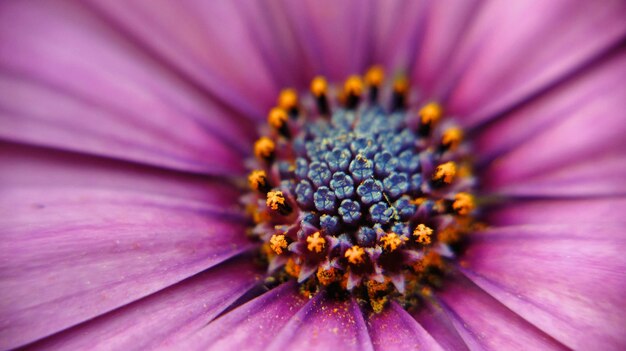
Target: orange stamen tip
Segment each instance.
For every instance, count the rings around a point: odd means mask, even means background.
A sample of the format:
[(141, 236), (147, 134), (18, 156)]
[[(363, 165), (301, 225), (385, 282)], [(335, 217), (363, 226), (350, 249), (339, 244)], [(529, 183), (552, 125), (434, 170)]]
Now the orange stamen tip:
[(298, 94), (293, 88), (288, 88), (281, 91), (278, 98), (278, 106), (285, 110), (290, 110), (298, 105)]
[(254, 170), (249, 174), (248, 179), (248, 181), (249, 185), (252, 190), (258, 190), (262, 188), (267, 186), (267, 175), (265, 171), (263, 170)]
[(319, 253), (323, 250), (326, 243), (326, 240), (321, 236), (320, 232), (315, 232), (315, 233), (307, 237), (306, 242), (307, 240), (307, 249), (312, 252), (316, 252)]
[(472, 195), (465, 193), (461, 192), (456, 194), (454, 198), (454, 201), (452, 205), (453, 210), (461, 216), (465, 216), (469, 214), (475, 207), (474, 199)]
[(270, 139), (266, 137), (262, 137), (254, 143), (254, 152), (257, 158), (263, 159), (271, 157), (275, 149), (275, 143)]
[(433, 229), (423, 224), (419, 224), (415, 229), (413, 233), (413, 235), (417, 237), (417, 241), (422, 244), (427, 245), (431, 243), (431, 236), (433, 232)]
[(445, 131), (442, 136), (442, 145), (452, 150), (456, 149), (461, 142), (463, 137), (463, 135), (462, 131), (458, 128), (450, 128)]
[(456, 174), (456, 165), (454, 162), (450, 161), (445, 163), (438, 166), (435, 170), (433, 177), (433, 181), (441, 181), (446, 184), (451, 184), (453, 181)]
[(341, 278), (341, 276), (338, 271), (334, 268), (325, 269), (321, 267), (319, 267), (316, 274), (318, 280), (323, 286), (327, 286)]
[(282, 108), (272, 108), (269, 113), (268, 116), (268, 122), (273, 128), (278, 129), (282, 128), (284, 126), (288, 119), (288, 115), (286, 111)]
[(312, 93), (317, 97), (321, 96), (326, 94), (328, 87), (328, 86), (327, 82), (325, 78), (321, 76), (317, 76), (312, 80), (310, 88)]
[(344, 255), (348, 260), (348, 262), (355, 265), (360, 264), (364, 262), (364, 257), (365, 253), (364, 249), (356, 245), (347, 249)]
[(432, 102), (422, 107), (419, 112), (420, 119), (422, 124), (426, 125), (430, 125), (436, 123), (441, 117), (443, 113), (442, 107), (438, 103)]
[(276, 234), (271, 236), (270, 242), (270, 246), (273, 251), (278, 255), (282, 254), (283, 250), (287, 248), (288, 244), (285, 238), (285, 237), (286, 236), (281, 234), (277, 235)]
[(367, 72), (365, 76), (365, 80), (368, 85), (373, 86), (380, 86), (382, 83), (384, 79), (384, 71), (383, 67), (379, 65), (375, 65), (370, 68)]
[(403, 244), (408, 238), (399, 236), (395, 233), (390, 233), (380, 238), (380, 240), (383, 246), (383, 248), (391, 252), (395, 251), (395, 250)]
[(275, 210), (279, 210), (280, 206), (285, 204), (285, 199), (283, 193), (280, 191), (271, 191), (267, 193), (267, 197), (266, 204), (270, 209)]
[(357, 75), (351, 75), (346, 81), (344, 85), (344, 91), (349, 95), (359, 96), (362, 94), (363, 88), (363, 82), (361, 78)]
[(400, 94), (404, 94), (408, 91), (409, 87), (409, 83), (406, 77), (404, 76), (400, 76), (394, 80), (393, 87), (393, 91), (396, 93)]
[(299, 277), (300, 271), (300, 265), (297, 264), (294, 259), (290, 258), (289, 258), (285, 265), (285, 269), (286, 273), (295, 278)]

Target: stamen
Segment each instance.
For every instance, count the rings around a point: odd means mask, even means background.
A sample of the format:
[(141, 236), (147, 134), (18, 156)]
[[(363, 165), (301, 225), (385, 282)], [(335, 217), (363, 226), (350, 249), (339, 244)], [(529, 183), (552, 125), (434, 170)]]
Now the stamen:
[(347, 249), (344, 255), (348, 260), (348, 262), (354, 265), (358, 265), (364, 263), (364, 257), (365, 253), (364, 249), (360, 247), (355, 245)]
[(278, 100), (278, 106), (284, 110), (289, 112), (290, 116), (294, 117), (298, 115), (298, 93), (293, 89), (289, 88), (281, 91)]
[(418, 131), (420, 135), (425, 136), (429, 134), (433, 126), (438, 122), (441, 117), (443, 112), (441, 107), (438, 103), (431, 102), (426, 105), (420, 109), (419, 113), (420, 121), (420, 126)]
[(434, 185), (440, 186), (446, 184), (444, 185), (448, 185), (452, 183), (456, 174), (456, 166), (454, 162), (450, 161), (440, 165), (436, 168), (432, 180), (433, 178)]
[(324, 77), (318, 76), (313, 79), (311, 86), (311, 93), (315, 96), (317, 105), (318, 111), (321, 115), (328, 115), (330, 112), (328, 101), (326, 95), (328, 86), (326, 81)]
[(467, 193), (457, 193), (454, 198), (455, 198), (452, 207), (459, 215), (464, 216), (468, 215), (475, 207), (474, 202), (473, 196)]
[(396, 78), (393, 85), (393, 90), (392, 103), (391, 110), (393, 111), (402, 110), (406, 108), (406, 96), (408, 91), (409, 85), (408, 81), (405, 76), (401, 76)]
[(399, 236), (395, 233), (390, 233), (380, 238), (380, 240), (382, 244), (384, 249), (390, 252), (392, 252), (399, 248), (404, 242), (408, 240), (408, 238)]
[(286, 137), (290, 139), (290, 135), (289, 128), (287, 123), (288, 117), (286, 110), (282, 108), (272, 108), (268, 115), (268, 123), (281, 134)]
[(427, 245), (431, 243), (431, 236), (433, 232), (433, 229), (423, 224), (419, 224), (415, 229), (413, 233), (413, 235), (417, 237), (417, 241), (423, 245)]
[(326, 243), (326, 240), (321, 236), (320, 232), (315, 232), (315, 233), (307, 237), (306, 241), (308, 242), (307, 248), (309, 251), (314, 252), (320, 253), (323, 250)]
[(323, 269), (325, 268), (319, 267), (316, 274), (318, 280), (323, 286), (327, 286), (334, 282), (336, 282), (341, 276), (335, 268)]
[(264, 170), (253, 170), (250, 174), (248, 178), (248, 182), (251, 189), (265, 194), (272, 189), (268, 181), (267, 175)]
[(272, 235), (271, 239), (270, 240), (270, 246), (273, 251), (278, 255), (282, 254), (283, 250), (287, 248), (288, 244), (285, 238), (285, 235), (279, 234), (281, 235)]
[(363, 90), (363, 83), (360, 77), (356, 75), (351, 75), (346, 81), (344, 85), (344, 92), (346, 96), (346, 107), (349, 109), (354, 109), (358, 103), (362, 94)]
[(379, 93), (380, 87), (384, 79), (384, 71), (381, 65), (377, 65), (370, 68), (367, 72), (365, 76), (365, 80), (369, 88), (369, 101), (373, 103), (377, 102)]
[(455, 150), (461, 142), (463, 135), (462, 131), (458, 128), (450, 128), (445, 131), (442, 137), (441, 145), (443, 150)]
[(257, 158), (262, 159), (269, 161), (273, 159), (275, 148), (274, 142), (270, 139), (266, 137), (262, 137), (254, 143), (254, 152)]
[(291, 207), (287, 203), (282, 191), (271, 191), (267, 193), (267, 197), (266, 204), (271, 210), (278, 211), (280, 214), (285, 215), (289, 214), (291, 211)]

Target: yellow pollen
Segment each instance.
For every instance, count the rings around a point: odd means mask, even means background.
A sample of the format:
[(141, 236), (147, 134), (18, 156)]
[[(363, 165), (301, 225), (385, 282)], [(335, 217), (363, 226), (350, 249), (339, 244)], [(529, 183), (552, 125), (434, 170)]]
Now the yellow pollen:
[(273, 128), (278, 129), (282, 128), (284, 126), (288, 119), (288, 117), (287, 113), (284, 109), (280, 108), (272, 108), (269, 113), (268, 116), (268, 122)]
[(279, 234), (281, 235), (274, 235), (271, 236), (270, 242), (270, 246), (273, 251), (278, 255), (282, 254), (283, 250), (287, 248), (288, 244), (286, 240), (285, 239), (285, 235)]
[(363, 83), (361, 79), (358, 75), (351, 75), (346, 81), (344, 85), (344, 91), (349, 95), (359, 96), (362, 94), (363, 88)]
[(461, 233), (457, 230), (451, 227), (448, 227), (438, 233), (437, 237), (438, 241), (447, 244), (452, 244), (458, 242), (461, 238)]
[(295, 278), (299, 277), (300, 271), (300, 267), (295, 261), (293, 258), (289, 258), (285, 265), (285, 269), (286, 273)]
[(460, 192), (456, 194), (452, 207), (459, 215), (464, 216), (468, 215), (475, 207), (473, 196), (467, 193)]
[(441, 117), (443, 112), (441, 107), (438, 103), (431, 102), (424, 106), (420, 109), (419, 114), (422, 124), (427, 125), (431, 125), (437, 123)]
[(320, 232), (315, 232), (315, 233), (307, 237), (306, 241), (308, 242), (307, 249), (312, 252), (314, 252), (321, 253), (325, 245), (326, 241), (321, 235)]
[(380, 240), (384, 248), (389, 251), (393, 252), (407, 240), (408, 240), (408, 238), (399, 236), (395, 233), (390, 233), (380, 238)]
[(328, 86), (327, 82), (325, 78), (321, 76), (316, 76), (312, 81), (310, 89), (314, 96), (318, 97), (326, 94)]
[(382, 83), (384, 79), (384, 71), (383, 67), (379, 65), (375, 65), (370, 68), (367, 72), (365, 76), (365, 80), (368, 85), (373, 86), (380, 86)]
[(253, 170), (248, 177), (248, 181), (249, 185), (252, 190), (258, 190), (263, 187), (267, 185), (267, 176), (265, 171), (261, 170)]
[(273, 153), (275, 149), (275, 145), (273, 141), (270, 139), (266, 137), (262, 137), (254, 143), (254, 152), (258, 159), (259, 158), (269, 158)]
[(297, 92), (293, 89), (289, 88), (281, 91), (278, 100), (278, 106), (283, 109), (288, 110), (293, 109), (291, 108), (297, 107), (298, 103), (298, 97)]
[(413, 233), (414, 236), (417, 236), (417, 241), (422, 244), (427, 245), (431, 243), (431, 236), (433, 232), (433, 230), (429, 227), (423, 224), (419, 224), (415, 229)]
[(416, 198), (412, 200), (411, 199), (411, 203), (417, 206), (419, 206), (428, 200), (426, 199), (428, 198), (422, 197), (418, 198)]
[(348, 262), (355, 265), (360, 264), (364, 262), (364, 257), (365, 253), (364, 249), (356, 245), (347, 249), (344, 255), (348, 260)]
[(454, 162), (450, 161), (440, 165), (436, 168), (432, 179), (435, 181), (442, 181), (446, 184), (451, 184), (453, 181), (456, 174), (456, 166)]
[(270, 209), (274, 210), (278, 210), (280, 205), (284, 205), (285, 201), (284, 194), (280, 191), (271, 191), (267, 193), (267, 197), (266, 204)]
[(450, 128), (443, 133), (442, 140), (442, 145), (452, 150), (456, 149), (462, 140), (463, 136), (463, 134), (461, 130), (457, 128)]
[(400, 94), (404, 94), (408, 91), (409, 87), (409, 83), (405, 76), (400, 76), (394, 80), (393, 87), (393, 91), (396, 93)]
[(341, 276), (338, 271), (334, 268), (324, 269), (321, 267), (319, 267), (316, 274), (318, 280), (323, 286), (327, 286), (334, 282), (338, 280)]

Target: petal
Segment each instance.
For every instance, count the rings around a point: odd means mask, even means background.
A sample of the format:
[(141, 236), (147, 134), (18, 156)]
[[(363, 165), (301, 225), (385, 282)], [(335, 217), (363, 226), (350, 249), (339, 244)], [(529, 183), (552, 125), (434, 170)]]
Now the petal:
[(0, 92), (0, 138), (117, 158), (193, 172), (222, 173), (242, 172), (241, 157), (246, 154), (254, 135), (254, 129), (228, 110), (209, 99), (188, 82), (170, 71), (153, 57), (129, 43), (128, 38), (113, 30), (80, 3), (52, 1), (44, 1), (36, 5), (19, 2), (2, 3), (0, 19)]
[[(626, 306), (626, 298), (623, 293), (626, 288), (626, 257), (623, 252), (626, 242), (622, 224), (609, 224), (602, 221), (595, 223), (580, 223), (548, 225), (523, 225), (497, 228), (474, 235), (461, 265), (465, 270), (465, 274), (486, 291), (513, 311), (570, 348), (581, 349), (621, 350), (626, 346), (626, 339), (622, 330), (626, 320), (623, 311)], [(624, 214), (623, 206), (614, 211)]]
[(184, 340), (195, 331), (203, 327), (256, 283), (260, 278), (260, 272), (248, 255), (220, 265), (161, 291), (102, 316), (60, 333), (32, 346), (37, 349), (61, 349), (74, 350), (95, 348), (96, 349), (153, 349), (175, 344)]
[(290, 349), (305, 350), (329, 350), (333, 349), (350, 350), (373, 350), (362, 313), (356, 301), (352, 299), (341, 301), (334, 297), (327, 296), (325, 292), (318, 294), (312, 299), (299, 311), (290, 320), (275, 336), (272, 343), (268, 346), (266, 350), (286, 350)]
[(298, 288), (294, 282), (290, 282), (273, 289), (238, 307), (214, 321), (191, 337), (186, 344), (189, 349), (218, 350), (261, 350), (276, 337), (276, 333), (289, 321), (291, 317), (305, 305), (307, 300), (299, 293)]
[(588, 63), (619, 43), (626, 33), (626, 22), (622, 21), (626, 13), (626, 3), (620, 0), (606, 1), (601, 3), (576, 0), (541, 1), (536, 0), (516, 3), (489, 1), (481, 10), (457, 52), (454, 61), (442, 81), (443, 92), (453, 87), (447, 104), (451, 113), (464, 116), (463, 124), (476, 126), (547, 88)]
[[(9, 214), (0, 218), (0, 298), (0, 348), (10, 348), (28, 343), (107, 312), (159, 290), (208, 268), (250, 247), (244, 234), (245, 220), (231, 209), (237, 200), (232, 191), (215, 182), (123, 165), (108, 167), (112, 162), (87, 161), (83, 158), (47, 153), (36, 157), (33, 152), (7, 147), (0, 154), (1, 181), (4, 186), (0, 198), (0, 213)], [(187, 180), (189, 189), (181, 187)]]
[(425, 330), (446, 350), (469, 350), (468, 345), (457, 330), (451, 318), (438, 303), (431, 302), (427, 302), (410, 312), (412, 315)]
[(450, 315), (454, 325), (471, 349), (492, 350), (565, 350), (565, 347), (508, 309), (495, 299), (470, 281), (461, 277), (450, 277), (441, 292), (437, 293), (445, 311)]
[[(221, 101), (240, 114), (254, 118), (265, 118), (265, 112), (274, 102), (277, 89), (258, 49), (250, 36), (240, 9), (243, 5), (237, 2), (221, 2), (189, 1), (177, 2), (144, 0), (134, 1), (130, 4), (96, 0), (90, 2), (111, 23), (119, 27), (131, 38), (153, 55), (167, 64), (173, 71), (191, 81), (207, 93)], [(264, 21), (263, 16), (254, 20)]]
[(403, 308), (393, 301), (382, 313), (373, 313), (368, 320), (368, 327), (373, 346), (377, 350), (419, 350), (423, 349), (430, 350), (443, 350), (442, 348), (424, 328), (417, 323)]

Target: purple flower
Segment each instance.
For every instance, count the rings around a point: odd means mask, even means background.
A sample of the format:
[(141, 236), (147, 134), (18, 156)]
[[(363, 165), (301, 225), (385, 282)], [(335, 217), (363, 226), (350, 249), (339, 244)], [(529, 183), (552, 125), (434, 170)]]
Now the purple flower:
[[(626, 88), (626, 4), (622, 1), (378, 1), (142, 1), (4, 1), (0, 10), (0, 350), (18, 347), (77, 349), (381, 349), (589, 349), (616, 350), (625, 349), (626, 267), (624, 224), (626, 180)], [(468, 244), (439, 289), (432, 289), (419, 305), (406, 310), (393, 300), (377, 314), (353, 299), (338, 299), (323, 291), (307, 299), (299, 292), (296, 280), (274, 285), (255, 261), (259, 245), (245, 234), (252, 229), (239, 201), (253, 144), (281, 88), (292, 87), (305, 92), (314, 76), (322, 74), (331, 82), (342, 82), (351, 74), (360, 74), (376, 63), (391, 71), (402, 69), (423, 100), (438, 100), (474, 145), (472, 152), (480, 183), (478, 195), (487, 229), (468, 235)], [(363, 220), (357, 210), (372, 198), (383, 214), (388, 208), (372, 191), (407, 192), (415, 181), (380, 168), (369, 170), (389, 179), (346, 195), (351, 189), (345, 173), (334, 175), (332, 189), (342, 188), (339, 200), (317, 196), (330, 213), (340, 206), (344, 223)], [(376, 234), (363, 230), (358, 239), (367, 244)], [(324, 219), (327, 230), (336, 225), (330, 215)], [(342, 200), (363, 193), (367, 201)]]

